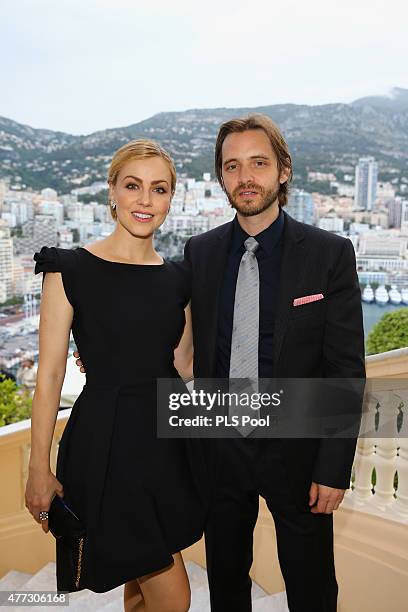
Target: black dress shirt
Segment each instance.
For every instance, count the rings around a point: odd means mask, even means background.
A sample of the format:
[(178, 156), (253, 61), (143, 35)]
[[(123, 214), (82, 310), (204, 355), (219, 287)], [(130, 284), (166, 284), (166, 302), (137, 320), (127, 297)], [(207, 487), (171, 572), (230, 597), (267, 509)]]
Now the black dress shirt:
[[(280, 208), (279, 216), (270, 226), (254, 237), (259, 245), (256, 254), (259, 270), (260, 287), (259, 300), (259, 335), (258, 358), (258, 372), (259, 378), (271, 378), (273, 366), (272, 350), (274, 325), (278, 300), (283, 244), (284, 214)], [(218, 313), (216, 368), (216, 377), (221, 378), (229, 378), (231, 344), (236, 284), (241, 258), (245, 251), (244, 242), (249, 236), (241, 227), (236, 216), (233, 222), (233, 229), (220, 294)]]

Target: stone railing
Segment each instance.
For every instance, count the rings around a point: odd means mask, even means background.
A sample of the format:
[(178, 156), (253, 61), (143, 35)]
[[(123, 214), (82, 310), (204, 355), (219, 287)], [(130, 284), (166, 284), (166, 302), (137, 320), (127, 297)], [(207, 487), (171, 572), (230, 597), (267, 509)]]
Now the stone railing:
[[(28, 473), (28, 467), (30, 451), (30, 434), (31, 420), (26, 420), (13, 424), (0, 427), (0, 484), (2, 492), (0, 496), (0, 577), (11, 569), (33, 573), (54, 557), (54, 540), (51, 534), (45, 534), (34, 520), (25, 507), (25, 489)], [(65, 409), (58, 412), (50, 456), (51, 468), (55, 474), (58, 445), (71, 410)]]
[(344, 502), (344, 506), (404, 523), (408, 521), (408, 347), (367, 357), (366, 361), (367, 373), (367, 389), (364, 413), (364, 423), (369, 431), (378, 432), (378, 437), (360, 437), (358, 441), (353, 470), (352, 487), (347, 493)]
[[(339, 510), (334, 513), (335, 551), (336, 572), (339, 585), (338, 612), (383, 612), (387, 610), (403, 612), (407, 609), (408, 559), (408, 394), (408, 349), (401, 349), (370, 357), (366, 360), (368, 380), (363, 422), (367, 431), (380, 432), (382, 437), (361, 437), (358, 441), (353, 470), (352, 484)], [(264, 501), (261, 497), (259, 514), (254, 536), (254, 559), (251, 575), (269, 594), (285, 590), (276, 553), (276, 537), (273, 521)], [(188, 557), (204, 565), (204, 546), (201, 542), (187, 551)]]
[[(340, 589), (339, 612), (383, 612), (388, 608), (394, 612), (403, 612), (406, 608), (406, 585), (408, 581), (408, 448), (407, 443), (408, 411), (407, 385), (408, 375), (408, 348), (367, 358), (367, 374), (372, 387), (365, 413), (373, 431), (377, 425), (383, 437), (359, 438), (354, 464), (352, 486), (334, 517), (336, 547), (335, 552), (337, 572)], [(30, 448), (30, 420), (0, 428), (0, 484), (3, 493), (0, 498), (0, 577), (11, 569), (34, 573), (55, 557), (54, 537), (44, 533), (25, 508), (24, 495)], [(262, 498), (255, 536), (254, 561), (252, 571), (253, 578), (271, 594), (285, 589), (276, 555), (274, 523)], [(58, 412), (51, 456), (51, 465), (55, 473), (57, 450), (70, 410), (66, 409)], [(184, 557), (205, 565), (204, 545), (203, 540), (184, 552)], [(76, 393), (75, 386), (66, 390), (70, 403)], [(78, 384), (83, 384), (83, 378), (78, 378)]]
[(367, 380), (366, 399), (362, 424), (377, 437), (359, 437), (354, 463), (351, 489), (346, 493), (345, 506), (386, 517), (390, 520), (408, 522), (408, 379), (376, 378)]

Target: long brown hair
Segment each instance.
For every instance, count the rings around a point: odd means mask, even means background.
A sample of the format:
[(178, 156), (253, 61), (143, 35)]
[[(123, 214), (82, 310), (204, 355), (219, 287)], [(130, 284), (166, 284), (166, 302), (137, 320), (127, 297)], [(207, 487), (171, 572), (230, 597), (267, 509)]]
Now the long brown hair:
[(278, 126), (268, 116), (260, 114), (255, 114), (242, 118), (238, 118), (227, 121), (220, 126), (215, 147), (215, 170), (218, 180), (224, 189), (222, 174), (222, 148), (225, 138), (232, 133), (239, 133), (251, 130), (263, 130), (269, 139), (273, 150), (276, 156), (279, 174), (285, 168), (289, 169), (290, 173), (287, 181), (281, 184), (278, 196), (279, 205), (283, 207), (287, 204), (288, 198), (289, 183), (292, 179), (292, 161), (287, 144)]

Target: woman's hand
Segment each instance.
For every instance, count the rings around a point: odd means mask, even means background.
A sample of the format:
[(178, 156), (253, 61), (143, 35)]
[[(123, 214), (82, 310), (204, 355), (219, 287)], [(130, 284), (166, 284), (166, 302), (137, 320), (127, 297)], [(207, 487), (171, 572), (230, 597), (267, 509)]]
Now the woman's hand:
[(48, 533), (49, 529), (48, 524), (48, 520), (41, 521), (39, 515), (41, 511), (48, 511), (55, 494), (63, 497), (64, 494), (62, 485), (52, 473), (51, 471), (46, 472), (30, 469), (25, 494), (25, 504), (29, 511), (33, 516), (36, 522), (40, 523), (44, 532)]
[(183, 333), (178, 345), (174, 352), (174, 364), (176, 369), (183, 380), (186, 383), (193, 379), (193, 342), (192, 327), (191, 306), (189, 302), (185, 309), (185, 325)]
[(81, 360), (80, 359), (80, 355), (78, 351), (79, 350), (77, 350), (73, 352), (73, 355), (76, 359), (76, 365), (79, 367), (80, 371), (80, 372), (85, 373), (86, 370), (85, 369)]

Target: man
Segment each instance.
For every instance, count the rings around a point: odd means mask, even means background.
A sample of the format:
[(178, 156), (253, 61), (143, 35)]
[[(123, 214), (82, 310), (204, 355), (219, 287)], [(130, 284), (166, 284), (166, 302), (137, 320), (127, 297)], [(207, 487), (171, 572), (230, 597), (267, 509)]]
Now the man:
[[(352, 243), (347, 239), (295, 221), (283, 209), (287, 202), (288, 186), (292, 175), (291, 158), (285, 141), (277, 126), (266, 116), (256, 115), (226, 122), (220, 127), (215, 150), (216, 173), (231, 205), (237, 212), (233, 221), (189, 240), (185, 248), (185, 256), (192, 268), (192, 305), (195, 378), (259, 377), (306, 378), (365, 378), (361, 299)], [(257, 519), (259, 494), (264, 497), (275, 522), (279, 559), (291, 612), (332, 612), (336, 611), (337, 589), (333, 557), (333, 533), (332, 512), (338, 508), (349, 485), (356, 439), (266, 439), (246, 438), (210, 441), (215, 479), (212, 509), (206, 532), (207, 566), (213, 612), (246, 612), (251, 610), (251, 584), (249, 573), (252, 561), (253, 530)], [(245, 346), (236, 342), (249, 333), (250, 337)], [(315, 296), (310, 300), (294, 300), (305, 296)], [(248, 312), (238, 312), (244, 302)], [(238, 293), (249, 298), (236, 300)], [(255, 291), (256, 303), (250, 303)], [(254, 362), (254, 342), (257, 355)]]

